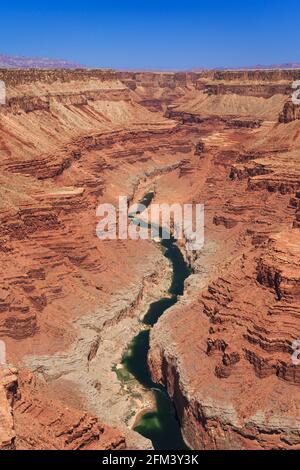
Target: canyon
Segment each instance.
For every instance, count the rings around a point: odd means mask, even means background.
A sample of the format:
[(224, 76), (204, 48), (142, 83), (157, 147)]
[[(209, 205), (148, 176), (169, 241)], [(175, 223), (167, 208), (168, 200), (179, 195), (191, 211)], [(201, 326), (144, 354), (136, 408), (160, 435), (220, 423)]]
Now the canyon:
[(151, 190), (157, 203), (201, 203), (205, 205), (205, 245), (201, 251), (186, 251), (184, 239), (176, 242), (191, 272), (175, 304), (166, 309), (150, 331), (148, 364), (151, 380), (165, 388), (174, 405), (186, 445), (194, 449), (300, 449), (300, 366), (292, 362), (293, 342), (300, 338), (300, 109), (291, 101), (292, 81), (300, 79), (300, 69), (227, 70), (192, 72), (128, 72), (81, 69), (0, 69), (0, 78), (6, 85), (6, 104), (0, 107), (0, 339), (6, 343), (7, 364), (0, 365), (0, 449), (152, 449), (153, 443), (135, 430), (142, 415), (156, 407), (154, 393), (124, 369), (122, 359), (132, 340), (146, 329), (143, 320), (151, 304), (167, 296), (172, 280), (172, 267), (157, 243), (149, 240), (98, 240), (96, 209), (100, 203), (118, 204), (119, 195), (127, 196), (130, 202), (139, 202)]

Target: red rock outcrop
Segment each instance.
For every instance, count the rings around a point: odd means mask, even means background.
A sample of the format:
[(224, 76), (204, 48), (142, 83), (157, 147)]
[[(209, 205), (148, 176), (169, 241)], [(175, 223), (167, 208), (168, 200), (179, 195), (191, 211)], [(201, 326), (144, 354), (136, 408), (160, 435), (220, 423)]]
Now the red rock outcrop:
[(14, 427), (13, 414), (12, 410), (16, 396), (17, 380), (17, 372), (15, 369), (2, 366), (0, 366), (0, 450), (15, 450), (15, 441), (16, 435)]
[(291, 101), (289, 101), (285, 103), (285, 104), (282, 111), (279, 116), (279, 122), (288, 123), (295, 120), (300, 119), (300, 106), (295, 104)]
[(3, 365), (0, 371), (0, 399), (1, 403), (0, 436), (0, 450), (114, 450), (126, 448), (125, 436), (116, 429), (110, 428), (91, 415), (66, 405), (54, 397), (49, 396), (48, 388), (43, 384), (29, 371), (19, 371)]

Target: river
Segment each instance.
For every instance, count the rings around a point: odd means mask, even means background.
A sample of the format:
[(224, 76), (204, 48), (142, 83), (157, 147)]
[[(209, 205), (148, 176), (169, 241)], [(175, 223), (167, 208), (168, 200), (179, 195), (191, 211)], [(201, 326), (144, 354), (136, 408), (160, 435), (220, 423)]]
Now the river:
[[(170, 261), (173, 269), (172, 282), (168, 292), (168, 296), (150, 304), (147, 312), (142, 322), (149, 327), (140, 332), (132, 341), (125, 352), (122, 359), (122, 365), (124, 369), (135, 377), (144, 388), (151, 389), (154, 394), (156, 402), (156, 410), (149, 412), (145, 412), (140, 418), (134, 429), (145, 437), (151, 440), (154, 448), (158, 450), (180, 450), (188, 449), (183, 439), (180, 426), (175, 407), (172, 400), (168, 395), (166, 389), (162, 386), (153, 382), (150, 375), (148, 367), (147, 358), (149, 347), (149, 340), (150, 330), (164, 312), (178, 301), (178, 297), (182, 295), (184, 291), (184, 281), (192, 272), (176, 244), (176, 240), (170, 235), (170, 239), (161, 239), (160, 244), (164, 254)], [(151, 203), (154, 196), (153, 191), (146, 194), (140, 203), (148, 207)]]

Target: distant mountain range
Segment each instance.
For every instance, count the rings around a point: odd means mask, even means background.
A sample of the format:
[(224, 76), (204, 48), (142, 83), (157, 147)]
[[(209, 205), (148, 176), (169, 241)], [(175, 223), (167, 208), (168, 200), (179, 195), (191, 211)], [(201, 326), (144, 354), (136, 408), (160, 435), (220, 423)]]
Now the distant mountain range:
[[(55, 68), (68, 69), (85, 68), (85, 66), (81, 64), (69, 61), (38, 57), (32, 57), (12, 56), (0, 54), (0, 68), (41, 68), (48, 69)], [(226, 67), (224, 66), (209, 68), (204, 67), (202, 68), (198, 67), (191, 70), (195, 71), (208, 70), (244, 70), (267, 69), (300, 69), (300, 62), (296, 62), (294, 63), (289, 63), (266, 65), (257, 64), (252, 66), (232, 67)]]
[[(279, 64), (263, 65), (259, 64), (250, 66), (232, 67), (226, 67), (224, 66), (210, 68), (213, 70), (260, 70), (279, 69), (300, 69), (300, 62), (297, 62), (293, 63), (287, 63)], [(201, 69), (198, 70), (205, 70), (205, 68)]]
[(297, 62), (293, 63), (276, 64), (268, 65), (262, 65), (258, 64), (258, 65), (242, 67), (238, 67), (238, 69), (250, 69), (248, 70), (255, 69), (300, 69), (300, 62)]
[(76, 68), (84, 68), (84, 66), (80, 64), (64, 60), (56, 60), (47, 58), (33, 57), (33, 58), (13, 56), (3, 55), (0, 54), (0, 68), (44, 68), (48, 69), (53, 68), (65, 68), (69, 69)]

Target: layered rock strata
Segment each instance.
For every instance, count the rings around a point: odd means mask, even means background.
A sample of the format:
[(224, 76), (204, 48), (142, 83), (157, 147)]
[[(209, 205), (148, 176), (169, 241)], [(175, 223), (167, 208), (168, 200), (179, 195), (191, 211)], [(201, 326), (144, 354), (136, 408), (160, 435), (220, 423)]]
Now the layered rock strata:
[[(185, 438), (193, 449), (300, 449), (300, 437), (298, 424), (300, 405), (299, 382), (299, 364), (293, 360), (295, 350), (294, 341), (299, 339), (300, 292), (299, 287), (300, 265), (300, 235), (298, 226), (299, 158), (299, 123), (295, 120), (278, 119), (280, 107), (277, 114), (264, 119), (259, 129), (238, 131), (220, 130), (202, 139), (206, 149), (201, 155), (201, 173), (196, 200), (205, 202), (206, 216), (206, 236), (204, 250), (191, 258), (195, 272), (186, 285), (186, 293), (180, 303), (166, 312), (152, 331), (149, 358), (149, 366), (154, 380), (165, 385), (176, 405)], [(201, 124), (207, 111), (199, 105), (196, 109), (192, 102), (192, 110)], [(254, 98), (249, 103), (253, 115), (262, 116)], [(227, 73), (219, 78), (228, 80), (239, 75)], [(234, 106), (239, 105), (239, 97), (235, 96)], [(183, 112), (188, 112), (189, 104), (185, 103)], [(218, 104), (224, 106), (220, 95)], [(270, 98), (262, 98), (266, 104)], [(218, 113), (223, 116), (220, 106)]]
[(1, 368), (0, 373), (1, 421), (0, 450), (114, 450), (126, 448), (125, 436), (113, 428), (110, 428), (102, 423), (95, 417), (85, 412), (77, 410), (50, 396), (46, 386), (41, 383), (31, 372), (23, 370), (19, 372), (15, 369), (6, 366)]

